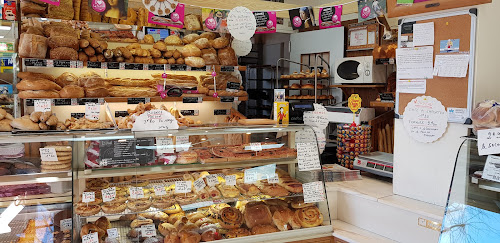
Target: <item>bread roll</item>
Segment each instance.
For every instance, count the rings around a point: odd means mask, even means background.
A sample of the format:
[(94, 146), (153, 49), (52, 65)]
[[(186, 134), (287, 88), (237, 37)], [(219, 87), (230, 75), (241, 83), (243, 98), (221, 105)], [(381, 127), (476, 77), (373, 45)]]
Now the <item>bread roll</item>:
[(186, 35), (183, 39), (183, 42), (186, 44), (190, 44), (194, 42), (199, 39), (200, 39), (200, 36), (198, 34), (192, 33), (194, 34), (190, 34)]
[(24, 79), (16, 85), (17, 89), (20, 90), (61, 90), (61, 88), (59, 85), (52, 81), (44, 79)]
[(246, 223), (247, 227), (252, 228), (258, 225), (270, 225), (273, 223), (272, 219), (272, 215), (267, 205), (266, 205), (262, 203), (254, 203), (250, 204), (250, 203), (246, 205), (244, 215), (245, 221), (245, 225)]
[(182, 56), (185, 57), (201, 57), (201, 50), (196, 46), (192, 44), (189, 44), (185, 46), (181, 49)]
[(109, 92), (111, 96), (116, 97), (153, 97), (157, 95), (157, 90), (152, 88), (146, 87), (132, 87), (118, 86), (114, 86), (109, 89)]
[(193, 67), (201, 68), (206, 66), (204, 59), (200, 57), (186, 57), (184, 60), (186, 65)]
[(175, 35), (171, 35), (166, 38), (165, 38), (164, 42), (168, 45), (183, 45), (183, 41), (177, 36)]
[(53, 36), (48, 38), (47, 43), (50, 48), (67, 47), (77, 50), (78, 50), (80, 46), (79, 43), (78, 39), (76, 37), (62, 36)]
[(212, 43), (212, 47), (216, 48), (217, 49), (221, 49), (227, 47), (229, 45), (230, 41), (228, 38), (224, 37), (220, 37), (215, 39), (214, 40)]
[(175, 59), (177, 59), (181, 57), (182, 57), (182, 55), (180, 51), (179, 50), (175, 50), (173, 53), (172, 57)]
[(156, 42), (153, 46), (153, 48), (154, 48), (160, 51), (167, 51), (167, 45), (163, 42), (161, 41)]
[(79, 86), (75, 85), (66, 85), (59, 93), (61, 98), (84, 98), (85, 96), (85, 92), (83, 88)]
[(209, 40), (206, 38), (201, 38), (197, 40), (194, 43), (194, 45), (198, 47), (199, 49), (203, 49), (208, 48), (210, 47)]
[(55, 81), (56, 79), (53, 75), (41, 73), (33, 72), (19, 72), (17, 76), (22, 79), (46, 79), (51, 81)]
[(201, 34), (200, 37), (201, 38), (207, 38), (209, 40), (214, 40), (216, 38), (216, 34), (212, 32), (205, 32)]
[(202, 30), (202, 27), (198, 16), (197, 15), (189, 14), (191, 15), (186, 15), (184, 19), (184, 25), (185, 29), (195, 31)]
[(82, 76), (78, 78), (78, 85), (82, 87), (87, 88), (104, 87), (105, 85), (105, 80), (98, 75), (93, 75), (89, 76)]
[(18, 95), (20, 99), (27, 99), (46, 98), (60, 98), (59, 94), (57, 91), (51, 90), (27, 90), (23, 91), (20, 91)]
[(23, 33), (20, 37), (19, 44), (19, 55), (20, 57), (29, 58), (44, 58), (46, 57), (47, 49), (47, 38), (37, 35)]
[(36, 131), (40, 130), (39, 124), (32, 121), (28, 118), (24, 117), (20, 118), (17, 118), (11, 121), (10, 124), (12, 127), (17, 129), (22, 130)]
[(0, 120), (0, 130), (1, 132), (5, 132), (12, 131), (12, 128), (10, 124), (11, 122), (11, 120), (7, 119), (2, 119), (4, 120)]
[(50, 50), (50, 57), (51, 59), (64, 60), (78, 60), (78, 52), (74, 49), (67, 47), (59, 47)]
[(228, 47), (223, 49), (218, 50), (218, 56), (220, 63), (220, 65), (229, 66), (236, 66), (238, 65), (236, 55), (233, 49), (234, 48)]
[(109, 92), (107, 88), (103, 87), (96, 87), (94, 88), (86, 88), (85, 91), (85, 97), (107, 97), (109, 96)]

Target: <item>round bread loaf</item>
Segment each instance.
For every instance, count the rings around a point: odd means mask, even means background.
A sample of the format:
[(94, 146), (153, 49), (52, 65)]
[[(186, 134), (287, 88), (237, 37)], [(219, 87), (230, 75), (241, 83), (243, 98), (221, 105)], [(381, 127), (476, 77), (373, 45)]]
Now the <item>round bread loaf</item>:
[(81, 98), (85, 97), (85, 92), (83, 88), (75, 85), (66, 85), (59, 93), (61, 98)]
[(230, 41), (228, 38), (224, 37), (220, 37), (215, 39), (214, 40), (212, 43), (212, 47), (216, 48), (217, 49), (221, 49), (227, 47), (229, 45)]
[(201, 51), (196, 45), (192, 44), (187, 44), (189, 45), (185, 45), (181, 50), (182, 56), (185, 57), (201, 57), (202, 53)]
[(62, 87), (66, 86), (67, 85), (73, 84), (77, 84), (78, 80), (78, 78), (75, 74), (67, 72), (66, 72), (62, 74), (55, 80), (56, 83)]
[(76, 37), (68, 36), (52, 36), (48, 38), (47, 43), (50, 48), (66, 47), (71, 48), (75, 50), (78, 50), (79, 48), (79, 42), (77, 38)]
[(184, 60), (186, 65), (193, 67), (201, 68), (206, 66), (206, 64), (203, 58), (199, 57), (186, 57)]

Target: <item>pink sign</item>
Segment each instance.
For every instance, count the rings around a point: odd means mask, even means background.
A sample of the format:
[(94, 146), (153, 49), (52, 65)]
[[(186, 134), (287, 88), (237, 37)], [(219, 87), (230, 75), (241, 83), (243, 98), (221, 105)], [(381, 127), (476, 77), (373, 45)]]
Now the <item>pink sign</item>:
[(149, 12), (148, 17), (148, 23), (156, 24), (166, 26), (174, 27), (179, 28), (183, 28), (184, 24), (185, 9), (185, 5), (183, 4), (178, 4), (174, 12), (164, 16), (159, 16), (152, 14), (154, 13)]
[(100, 13), (105, 11), (106, 9), (106, 3), (102, 0), (92, 0), (91, 6), (94, 11), (95, 9), (95, 11)]
[(340, 6), (335, 6), (323, 8), (320, 8), (320, 16), (319, 21), (320, 29), (333, 28), (337, 27), (341, 27), (342, 5), (338, 5)]
[(254, 15), (256, 20), (256, 34), (271, 33), (275, 33), (276, 31), (277, 21), (276, 12), (274, 11), (270, 11), (268, 12), (253, 12)]
[(39, 1), (44, 2), (52, 5), (59, 6), (60, 4), (60, 0), (41, 0)]

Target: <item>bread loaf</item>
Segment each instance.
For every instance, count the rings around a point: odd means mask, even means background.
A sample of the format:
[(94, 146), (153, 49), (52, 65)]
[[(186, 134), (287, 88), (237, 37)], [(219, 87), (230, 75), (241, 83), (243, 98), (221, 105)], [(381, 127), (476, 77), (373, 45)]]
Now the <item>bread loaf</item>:
[(47, 17), (50, 18), (68, 20), (72, 20), (74, 16), (73, 1), (74, 0), (60, 0), (59, 6), (53, 5), (49, 5), (48, 9), (48, 13)]
[(88, 6), (89, 6), (89, 4), (88, 0), (83, 0), (81, 1), (80, 16), (80, 20), (83, 21), (90, 21), (92, 20)]
[(186, 15), (184, 19), (184, 25), (185, 29), (195, 31), (202, 30), (201, 24), (199, 19), (197, 15), (189, 14), (191, 15)]
[(203, 54), (202, 57), (205, 62), (205, 65), (219, 65), (220, 63), (218, 59), (217, 54), (209, 53), (205, 54)]
[(109, 96), (109, 92), (107, 88), (103, 87), (97, 87), (95, 88), (86, 88), (85, 91), (85, 97), (107, 97)]
[(21, 4), (21, 11), (23, 15), (34, 14), (42, 15), (45, 14), (46, 10), (46, 7), (29, 1), (21, 1), (20, 6)]
[(185, 46), (181, 49), (182, 56), (185, 57), (201, 57), (201, 51), (199, 48), (192, 44), (189, 44)]
[(64, 60), (78, 60), (78, 52), (74, 49), (67, 47), (59, 47), (50, 50), (50, 57), (51, 59)]
[(61, 88), (59, 85), (52, 81), (44, 79), (24, 79), (16, 85), (17, 89), (20, 90), (61, 90)]
[(194, 43), (194, 45), (198, 47), (199, 49), (203, 49), (208, 48), (210, 47), (209, 40), (206, 38), (201, 38), (197, 40)]
[(73, 4), (74, 16), (74, 20), (80, 20), (80, 12), (82, 0), (72, 0)]
[(220, 63), (220, 65), (229, 66), (236, 66), (238, 65), (236, 56), (235, 52), (232, 47), (228, 47), (223, 49), (218, 50), (218, 56)]
[(114, 86), (109, 89), (109, 92), (111, 96), (116, 97), (153, 97), (157, 95), (157, 90), (152, 88), (146, 87), (132, 87), (118, 86)]
[(183, 45), (183, 41), (177, 36), (175, 35), (171, 35), (166, 38), (165, 38), (164, 42), (168, 45)]
[(25, 91), (20, 91), (18, 95), (20, 99), (26, 99), (45, 98), (60, 98), (59, 94), (57, 91), (51, 90), (23, 90)]
[(66, 47), (71, 48), (77, 50), (79, 49), (79, 42), (77, 38), (76, 37), (68, 36), (52, 36), (48, 38), (47, 43), (50, 48)]
[(186, 44), (190, 44), (194, 42), (199, 39), (200, 39), (200, 36), (198, 34), (194, 33), (193, 34), (189, 34), (187, 35), (183, 38), (183, 42)]
[(11, 121), (10, 125), (14, 128), (21, 130), (40, 130), (39, 124), (34, 122), (29, 119), (29, 116), (25, 117), (17, 118)]
[(266, 205), (262, 203), (254, 203), (250, 204), (250, 203), (246, 205), (244, 216), (245, 222), (245, 223), (249, 228), (253, 228), (254, 226), (261, 225), (268, 225), (273, 224), (272, 217), (272, 215), (267, 205)]
[(91, 75), (87, 76), (80, 76), (78, 79), (78, 85), (85, 88), (89, 88), (104, 87), (105, 85), (105, 80), (98, 75)]
[(76, 85), (68, 85), (61, 89), (59, 93), (61, 98), (81, 98), (85, 97), (85, 92), (83, 88)]
[(205, 32), (201, 34), (200, 37), (201, 38), (207, 38), (209, 40), (214, 40), (216, 38), (216, 34), (212, 32)]
[(5, 132), (12, 131), (12, 128), (10, 124), (11, 122), (11, 120), (7, 119), (2, 119), (4, 120), (0, 120), (0, 130), (1, 132)]
[(41, 73), (31, 72), (19, 72), (17, 76), (22, 79), (37, 79), (41, 78), (42, 79), (46, 79), (51, 81), (55, 81), (56, 79), (53, 75)]
[(212, 43), (212, 47), (216, 48), (217, 49), (221, 49), (227, 47), (229, 45), (230, 41), (228, 38), (224, 37), (220, 37), (215, 39), (214, 40)]
[(201, 68), (206, 66), (206, 64), (203, 58), (199, 57), (186, 57), (184, 60), (186, 65), (193, 67)]
[(38, 35), (22, 33), (20, 37), (19, 46), (19, 55), (20, 57), (29, 58), (44, 58), (46, 57), (47, 49), (47, 38)]

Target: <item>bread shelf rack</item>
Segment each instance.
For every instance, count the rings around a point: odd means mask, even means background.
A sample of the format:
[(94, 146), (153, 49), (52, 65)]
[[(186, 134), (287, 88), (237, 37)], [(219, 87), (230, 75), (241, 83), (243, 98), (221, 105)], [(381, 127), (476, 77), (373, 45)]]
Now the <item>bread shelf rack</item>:
[[(183, 102), (188, 103), (190, 102), (185, 102), (184, 98), (191, 97), (201, 97), (203, 101), (216, 101), (225, 102), (225, 97), (222, 98), (220, 97), (205, 96), (204, 94), (189, 94), (189, 96), (175, 97), (170, 97), (162, 98), (158, 96), (156, 97), (116, 97), (94, 98), (74, 98), (68, 99), (62, 98), (48, 99), (52, 101), (52, 106), (66, 106), (83, 105), (87, 102), (91, 102), (100, 104), (104, 104), (104, 101), (108, 103), (120, 103), (137, 104), (140, 102), (144, 103), (153, 102)], [(33, 106), (33, 101), (38, 99), (24, 99), (24, 105), (30, 107), (28, 106)], [(238, 101), (247, 101), (249, 97), (234, 97), (235, 99), (231, 102)], [(46, 98), (41, 100), (47, 100)]]

